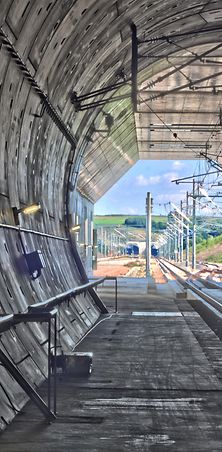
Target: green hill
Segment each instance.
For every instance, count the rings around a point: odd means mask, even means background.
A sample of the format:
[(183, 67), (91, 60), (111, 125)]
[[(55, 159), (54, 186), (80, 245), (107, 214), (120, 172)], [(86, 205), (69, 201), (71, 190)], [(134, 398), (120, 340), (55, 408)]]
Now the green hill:
[[(145, 223), (145, 215), (126, 215), (122, 214), (124, 215), (95, 215), (94, 218), (94, 225), (97, 226), (117, 226), (124, 225), (126, 220), (132, 220), (137, 219), (138, 221), (143, 220)], [(166, 216), (156, 215), (152, 215), (152, 221), (165, 223), (167, 222), (167, 218)]]
[(216, 237), (210, 237), (205, 240), (203, 240), (199, 243), (197, 245), (197, 259), (198, 261), (202, 261), (213, 262), (222, 263), (222, 235), (220, 235)]

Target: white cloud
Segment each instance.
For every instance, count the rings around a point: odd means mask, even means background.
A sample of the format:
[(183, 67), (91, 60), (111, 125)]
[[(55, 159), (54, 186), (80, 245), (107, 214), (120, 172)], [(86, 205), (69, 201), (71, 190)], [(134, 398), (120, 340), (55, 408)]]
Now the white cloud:
[(178, 178), (178, 174), (174, 172), (170, 172), (163, 174), (162, 178), (167, 182), (171, 182), (171, 181), (176, 179)]
[(144, 186), (155, 185), (159, 184), (161, 180), (161, 176), (151, 176), (146, 178), (144, 175), (141, 174), (136, 177), (136, 184), (140, 186)]
[(180, 202), (182, 199), (181, 193), (163, 193), (165, 194), (160, 194), (156, 196), (155, 197), (155, 201), (158, 203), (163, 203), (172, 202), (176, 204)]
[(173, 169), (179, 169), (184, 167), (185, 165), (185, 163), (181, 161), (176, 161), (178, 160), (174, 161), (172, 165)]
[(138, 175), (136, 178), (136, 185), (141, 186), (151, 186), (158, 185), (161, 183), (167, 183), (172, 181), (173, 180), (178, 178), (178, 174), (175, 172), (168, 172), (162, 175), (158, 175), (146, 177), (142, 174)]
[(126, 209), (126, 213), (129, 214), (133, 215), (138, 214), (138, 209), (137, 208), (133, 208), (129, 207)]

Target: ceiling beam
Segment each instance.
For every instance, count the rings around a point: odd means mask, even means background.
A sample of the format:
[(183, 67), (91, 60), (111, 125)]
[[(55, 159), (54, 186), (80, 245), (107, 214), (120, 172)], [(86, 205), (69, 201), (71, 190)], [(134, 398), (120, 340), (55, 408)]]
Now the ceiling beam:
[(155, 109), (155, 114), (154, 112), (150, 112), (149, 110), (145, 111), (143, 110), (139, 110), (138, 109), (137, 114), (145, 114), (149, 115), (149, 118), (153, 113), (154, 117), (156, 112), (158, 114), (174, 114), (178, 115), (178, 114), (197, 115), (212, 115), (219, 116), (218, 110), (216, 111), (203, 111), (191, 110), (193, 111), (185, 110), (161, 110)]
[(220, 43), (210, 49), (206, 51), (201, 54), (197, 55), (190, 60), (179, 66), (178, 68), (171, 70), (165, 74), (161, 76), (159, 76), (156, 80), (148, 82), (147, 86), (145, 87), (150, 88), (148, 87), (153, 86), (157, 85), (155, 84), (161, 82), (169, 77), (174, 74), (178, 72), (178, 70), (181, 70), (188, 66), (193, 62), (196, 62), (197, 60), (201, 61), (203, 59), (202, 63), (203, 62), (204, 64), (204, 58), (205, 56), (222, 47), (222, 44)]
[[(203, 95), (208, 97), (210, 96), (214, 98), (215, 96), (222, 95), (222, 90), (219, 90), (215, 92), (210, 92), (205, 91), (205, 87), (200, 87), (200, 89), (204, 89), (204, 91), (201, 91), (198, 89), (193, 90), (191, 89), (184, 91), (180, 91), (176, 92), (176, 96), (180, 96), (178, 95), (185, 96), (190, 96), (190, 97), (199, 95)], [(164, 95), (168, 95), (172, 93), (172, 91), (155, 90), (151, 90), (147, 91), (146, 90), (142, 90), (141, 92), (140, 90), (140, 96), (143, 95), (156, 95), (161, 98), (162, 92)], [(207, 86), (206, 89), (210, 89), (211, 87), (212, 90), (217, 87), (213, 85), (209, 86)], [(144, 102), (150, 100), (150, 98), (146, 98), (148, 99), (144, 99)], [(217, 86), (222, 87), (222, 84)], [(208, 76), (212, 78), (212, 75)], [(138, 103), (143, 103), (142, 101)], [(179, 87), (175, 88), (178, 89), (178, 88)]]
[(164, 91), (160, 93), (157, 95), (155, 95), (143, 100), (143, 102), (152, 101), (165, 96), (169, 95), (173, 93), (177, 93), (185, 88), (189, 88), (189, 87), (195, 91), (194, 85), (198, 84), (196, 83), (201, 83), (208, 80), (215, 78), (216, 78), (222, 75), (222, 71), (219, 71), (219, 72), (212, 74), (209, 75), (193, 81), (191, 82), (190, 80), (189, 82), (179, 86), (167, 91)]

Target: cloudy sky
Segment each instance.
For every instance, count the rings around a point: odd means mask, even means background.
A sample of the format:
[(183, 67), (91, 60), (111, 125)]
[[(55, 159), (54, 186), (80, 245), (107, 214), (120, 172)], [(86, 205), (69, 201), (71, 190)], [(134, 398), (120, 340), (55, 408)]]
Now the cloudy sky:
[(170, 180), (193, 175), (204, 170), (202, 162), (197, 160), (191, 161), (186, 160), (182, 161), (166, 161), (162, 160), (156, 161), (142, 161), (140, 160), (95, 204), (95, 214), (99, 215), (104, 214), (145, 214), (145, 206), (146, 192), (151, 191), (154, 202), (154, 206), (153, 213), (157, 214), (160, 213), (165, 214), (169, 212), (169, 206), (163, 206), (170, 201), (178, 204), (181, 200), (185, 199), (186, 191), (191, 191), (191, 184), (181, 184), (177, 185)]

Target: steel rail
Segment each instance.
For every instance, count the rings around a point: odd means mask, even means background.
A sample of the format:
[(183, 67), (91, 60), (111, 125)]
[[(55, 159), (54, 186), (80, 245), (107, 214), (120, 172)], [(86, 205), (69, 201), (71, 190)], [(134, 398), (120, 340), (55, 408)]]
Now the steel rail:
[[(199, 277), (198, 276), (198, 281), (202, 283), (205, 286), (209, 286), (212, 288), (217, 289), (221, 289), (222, 291), (222, 284), (220, 284), (215, 281), (211, 280), (207, 280), (203, 278)], [(189, 278), (193, 276), (194, 276), (190, 271), (184, 268), (180, 268), (182, 267), (180, 265), (176, 263), (171, 263), (170, 261), (170, 265), (171, 265), (179, 269), (179, 270), (184, 272)], [(194, 282), (193, 284), (195, 284)]]
[[(186, 280), (185, 280), (175, 272), (168, 266), (166, 262), (161, 262), (158, 258), (158, 262), (159, 262), (161, 267), (165, 267), (169, 271), (175, 276), (176, 276), (178, 282), (186, 289), (192, 290), (195, 294), (199, 296), (205, 302), (206, 302), (215, 309), (221, 313), (222, 313), (222, 303), (221, 303), (210, 296), (202, 292), (202, 290), (198, 289), (193, 282)], [(189, 272), (183, 269), (179, 269), (185, 273), (189, 273)]]

